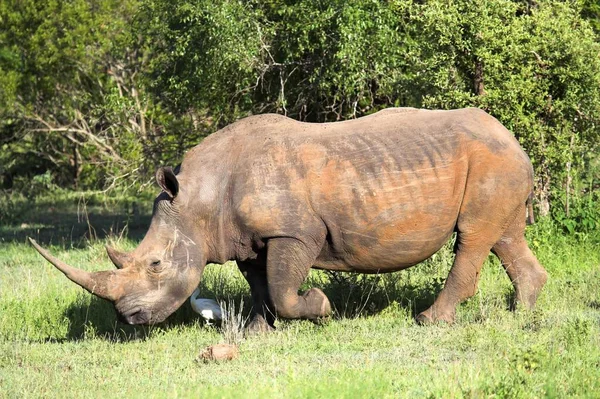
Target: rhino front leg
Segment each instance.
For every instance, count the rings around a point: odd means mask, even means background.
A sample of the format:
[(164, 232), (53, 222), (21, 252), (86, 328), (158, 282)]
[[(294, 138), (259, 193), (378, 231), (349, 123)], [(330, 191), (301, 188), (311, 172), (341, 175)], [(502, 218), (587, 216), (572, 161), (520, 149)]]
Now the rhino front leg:
[(276, 312), (277, 316), (290, 319), (304, 319), (315, 320), (328, 316), (331, 312), (331, 305), (325, 294), (319, 288), (312, 288), (302, 295), (298, 295), (298, 290), (306, 278), (320, 250), (316, 245), (312, 247), (297, 239), (291, 238), (278, 238), (269, 240), (267, 247), (267, 269), (268, 291)]
[(275, 319), (274, 312), (274, 308), (269, 298), (266, 268), (264, 264), (253, 264), (245, 262), (238, 262), (238, 267), (247, 281), (250, 287), (253, 303), (253, 316), (246, 328), (249, 334), (266, 332), (274, 330), (274, 323)]

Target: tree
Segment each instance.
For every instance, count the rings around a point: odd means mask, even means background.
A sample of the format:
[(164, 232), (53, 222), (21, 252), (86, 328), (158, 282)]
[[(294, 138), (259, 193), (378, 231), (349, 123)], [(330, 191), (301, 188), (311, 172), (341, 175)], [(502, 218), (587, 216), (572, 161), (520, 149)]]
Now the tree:
[(50, 169), (59, 183), (77, 185), (85, 172), (107, 162), (124, 163), (124, 158), (112, 139), (115, 133), (107, 120), (103, 105), (116, 86), (107, 71), (111, 69), (120, 39), (120, 33), (127, 22), (124, 16), (131, 11), (132, 2), (110, 1), (94, 2), (79, 0), (69, 2), (53, 1), (18, 0), (1, 2), (0, 7), (0, 55), (0, 68), (11, 83), (3, 86), (1, 110), (3, 123), (1, 128), (3, 150), (0, 174), (10, 181), (12, 176), (30, 176)]
[(587, 19), (591, 26), (597, 34), (600, 34), (600, 3), (596, 0), (583, 0), (581, 3), (581, 14), (583, 18)]
[[(156, 164), (179, 155), (204, 133), (204, 125), (200, 123), (194, 128), (190, 117), (174, 118), (147, 95), (143, 76), (150, 54), (142, 39), (131, 31), (131, 22), (138, 6), (138, 0), (76, 0), (72, 1), (8, 0), (0, 4), (0, 147), (0, 182), (3, 186), (27, 189), (32, 176), (44, 173), (59, 185), (86, 188), (100, 188), (109, 186), (126, 177), (130, 183), (145, 179), (154, 172)], [(165, 131), (177, 128), (195, 133), (191, 140), (187, 133), (180, 136)]]
[(51, 170), (59, 182), (75, 181), (87, 187), (104, 186), (133, 171), (147, 177), (157, 163), (177, 163), (183, 152), (205, 135), (244, 115), (268, 112), (281, 113), (300, 120), (320, 122), (354, 118), (391, 106), (446, 108), (473, 106), (485, 109), (513, 131), (531, 157), (536, 170), (536, 195), (542, 211), (547, 212), (551, 202), (568, 217), (581, 196), (594, 199), (593, 188), (598, 185), (598, 150), (600, 115), (600, 45), (592, 29), (598, 21), (595, 2), (488, 0), (475, 3), (465, 0), (424, 2), (413, 0), (302, 1), (271, 0), (263, 1), (153, 0), (104, 1), (76, 0), (69, 2), (27, 0), (0, 5), (0, 104), (2, 108), (1, 145), (8, 149), (1, 154), (0, 175), (24, 176)]

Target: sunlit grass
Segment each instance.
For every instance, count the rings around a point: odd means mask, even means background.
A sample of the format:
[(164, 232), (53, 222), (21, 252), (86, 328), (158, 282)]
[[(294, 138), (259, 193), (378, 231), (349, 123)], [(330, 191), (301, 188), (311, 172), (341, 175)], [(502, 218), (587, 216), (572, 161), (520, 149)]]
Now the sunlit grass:
[[(484, 266), (478, 294), (459, 307), (456, 324), (421, 327), (414, 323), (414, 314), (430, 305), (448, 273), (452, 258), (449, 247), (432, 259), (409, 270), (382, 276), (336, 278), (314, 270), (304, 286), (321, 286), (334, 302), (336, 315), (323, 326), (304, 321), (279, 321), (275, 333), (241, 339), (239, 359), (215, 365), (196, 361), (198, 353), (208, 345), (226, 341), (220, 330), (203, 324), (187, 303), (163, 325), (151, 327), (131, 327), (118, 323), (111, 305), (90, 295), (73, 284), (19, 239), (0, 242), (0, 397), (48, 396), (73, 397), (121, 396), (144, 397), (460, 397), (597, 397), (600, 389), (600, 247), (592, 240), (574, 240), (548, 233), (543, 222), (528, 230), (529, 241), (551, 276), (534, 312), (508, 310), (513, 288), (498, 262), (491, 256)], [(207, 266), (201, 287), (203, 296), (238, 304), (244, 300), (243, 316), (249, 314), (251, 303), (246, 283), (233, 263)], [(138, 240), (110, 235), (100, 240), (86, 240), (79, 246), (56, 240), (50, 250), (66, 261), (91, 271), (112, 268), (103, 247), (108, 240), (125, 249), (133, 248)]]

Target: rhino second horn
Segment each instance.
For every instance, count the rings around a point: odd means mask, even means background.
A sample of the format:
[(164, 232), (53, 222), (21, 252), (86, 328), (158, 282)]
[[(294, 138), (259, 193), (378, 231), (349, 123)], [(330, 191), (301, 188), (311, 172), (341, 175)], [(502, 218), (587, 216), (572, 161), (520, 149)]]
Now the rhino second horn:
[(118, 269), (122, 269), (126, 263), (130, 262), (130, 257), (127, 253), (119, 251), (107, 245), (105, 248), (109, 257), (113, 263)]
[(49, 262), (62, 272), (66, 277), (91, 293), (97, 296), (114, 302), (117, 298), (112, 291), (111, 286), (115, 275), (115, 271), (89, 272), (74, 268), (53, 256), (46, 250), (37, 244), (37, 242), (29, 237), (30, 242), (37, 251)]

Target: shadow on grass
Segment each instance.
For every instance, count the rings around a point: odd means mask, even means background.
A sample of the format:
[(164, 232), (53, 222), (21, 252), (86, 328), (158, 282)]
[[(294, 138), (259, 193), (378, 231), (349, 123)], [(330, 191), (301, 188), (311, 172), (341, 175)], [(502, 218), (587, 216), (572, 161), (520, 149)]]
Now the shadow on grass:
[(148, 326), (133, 326), (118, 321), (116, 312), (113, 305), (109, 302), (96, 297), (91, 297), (89, 304), (75, 303), (65, 310), (65, 315), (70, 321), (68, 336), (61, 341), (78, 341), (90, 337), (96, 337), (117, 342), (124, 342), (146, 339), (152, 332), (161, 331), (166, 331), (184, 326), (197, 324), (198, 316), (193, 311), (188, 301), (164, 322), (156, 325)]
[[(134, 326), (123, 323), (118, 320), (116, 311), (112, 303), (94, 296), (86, 296), (80, 297), (85, 299), (74, 302), (64, 311), (64, 315), (69, 321), (69, 331), (63, 341), (78, 341), (91, 336), (117, 342), (123, 342), (146, 339), (152, 332), (167, 331), (197, 324), (201, 325), (205, 322), (193, 310), (187, 298), (182, 306), (162, 323), (150, 326), (139, 325)], [(233, 282), (217, 277), (217, 282), (213, 281), (208, 285), (204, 280), (200, 285), (202, 298), (216, 299), (229, 307), (232, 302), (236, 309), (242, 308), (242, 314), (245, 316), (249, 315), (252, 309), (252, 303), (248, 291), (242, 286)]]
[[(334, 318), (338, 319), (362, 317), (369, 317), (379, 313), (395, 302), (402, 307), (409, 308), (413, 317), (430, 306), (443, 286), (443, 279), (433, 278), (428, 282), (416, 284), (407, 283), (395, 285), (392, 289), (371, 276), (358, 284), (351, 284), (343, 280), (332, 280), (320, 286), (328, 296), (334, 309)], [(88, 300), (79, 300), (72, 304), (65, 310), (64, 315), (69, 321), (69, 329), (66, 337), (58, 341), (77, 341), (92, 337), (115, 342), (125, 342), (143, 340), (158, 331), (167, 331), (193, 325), (201, 326), (203, 322), (191, 307), (188, 300), (172, 315), (165, 322), (151, 326), (131, 326), (118, 321), (116, 312), (110, 302), (91, 296)], [(241, 309), (244, 319), (251, 314), (253, 305), (248, 290), (238, 283), (221, 281), (221, 284), (201, 284), (201, 297), (215, 299), (228, 305), (234, 304), (236, 309)]]
[(150, 223), (150, 215), (136, 216), (124, 214), (89, 214), (89, 218), (83, 219), (76, 213), (59, 212), (46, 215), (40, 215), (18, 225), (5, 225), (0, 228), (0, 242), (7, 242), (24, 243), (28, 237), (32, 237), (41, 245), (61, 245), (65, 247), (71, 247), (80, 248), (85, 247), (90, 240), (101, 239), (109, 237), (121, 237), (136, 240), (142, 239)]
[(402, 307), (410, 309), (410, 313), (415, 317), (422, 311), (430, 307), (443, 287), (445, 279), (433, 277), (425, 281), (413, 282), (397, 280), (402, 278), (400, 273), (407, 273), (402, 271), (396, 273), (379, 276), (372, 276), (356, 274), (348, 278), (340, 278), (335, 274), (330, 274), (330, 280), (320, 285), (323, 290), (330, 300), (333, 309), (335, 318), (342, 319), (376, 315), (395, 302)]
[(505, 298), (506, 310), (507, 308), (510, 312), (514, 312), (516, 311), (518, 306), (516, 294), (514, 288), (505, 294)]
[(600, 310), (600, 301), (592, 301), (588, 303), (588, 305), (589, 307), (596, 310)]

